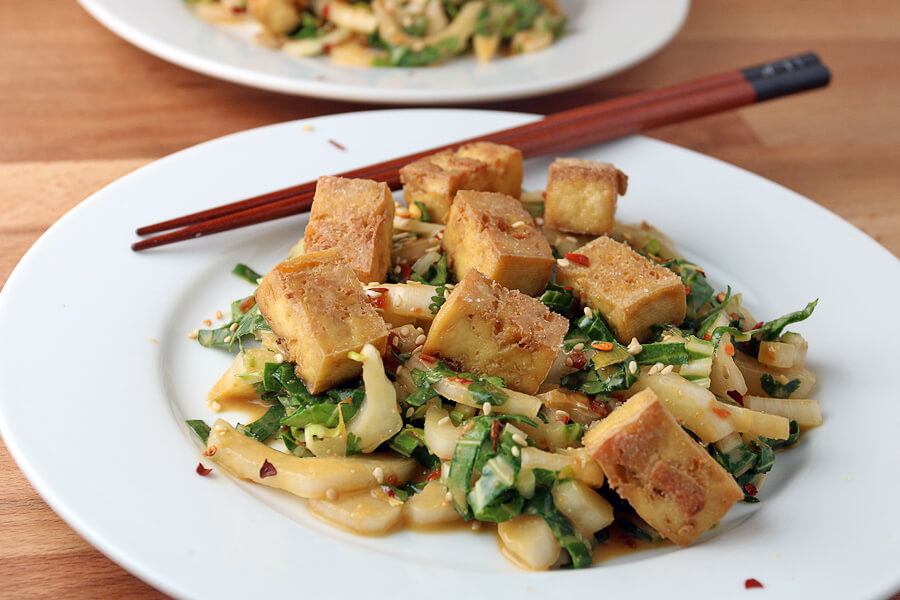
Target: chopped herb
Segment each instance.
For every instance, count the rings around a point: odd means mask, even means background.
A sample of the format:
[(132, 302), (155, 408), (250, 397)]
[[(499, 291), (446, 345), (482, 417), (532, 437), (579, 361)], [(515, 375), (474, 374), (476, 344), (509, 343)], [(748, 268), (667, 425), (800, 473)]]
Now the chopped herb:
[(766, 394), (773, 398), (777, 398), (784, 399), (788, 398), (797, 390), (801, 383), (800, 379), (793, 379), (785, 383), (778, 382), (771, 374), (765, 373), (760, 378), (760, 383), (763, 390)]
[(247, 266), (239, 263), (233, 268), (232, 273), (246, 280), (253, 285), (258, 285), (258, 280), (263, 276)]
[(260, 442), (264, 442), (273, 435), (280, 429), (282, 419), (285, 414), (285, 408), (281, 404), (277, 404), (270, 407), (263, 416), (247, 425), (241, 426), (240, 429), (244, 434)]
[(549, 283), (546, 290), (538, 300), (551, 310), (567, 317), (570, 315), (572, 307), (574, 303), (574, 296), (571, 291), (563, 287), (553, 283)]
[(205, 445), (208, 441), (208, 439), (210, 432), (210, 427), (202, 420), (186, 420), (186, 423), (189, 427)]

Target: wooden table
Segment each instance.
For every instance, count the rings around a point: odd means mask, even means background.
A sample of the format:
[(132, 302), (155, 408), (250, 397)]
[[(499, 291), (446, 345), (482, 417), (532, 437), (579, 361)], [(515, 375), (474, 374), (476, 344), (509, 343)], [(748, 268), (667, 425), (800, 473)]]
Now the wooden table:
[[(894, 0), (869, 0), (863, 4), (832, 0), (805, 1), (763, 0), (742, 3), (696, 0), (687, 24), (670, 45), (643, 64), (606, 81), (546, 97), (494, 104), (486, 107), (545, 113), (814, 49), (834, 71), (831, 88), (655, 131), (654, 136), (731, 162), (801, 192), (861, 228), (896, 255), (900, 254), (900, 33), (900, 4)], [(107, 32), (70, 0), (7, 3), (0, 25), (0, 169), (3, 209), (0, 219), (0, 283), (5, 281), (18, 259), (50, 224), (95, 190), (151, 160), (216, 136), (280, 121), (377, 107), (287, 96), (248, 89), (188, 72), (146, 54)], [(65, 525), (36, 494), (0, 443), (0, 597), (154, 598), (162, 595), (108, 560)]]

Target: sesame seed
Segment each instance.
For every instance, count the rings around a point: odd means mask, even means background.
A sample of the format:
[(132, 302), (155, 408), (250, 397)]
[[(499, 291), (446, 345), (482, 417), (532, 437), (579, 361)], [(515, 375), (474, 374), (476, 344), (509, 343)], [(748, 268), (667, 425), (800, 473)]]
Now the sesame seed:
[(205, 326), (210, 327), (212, 324), (211, 320), (207, 319), (203, 321), (203, 323)]
[(433, 246), (426, 249), (426, 252), (438, 252), (440, 249), (440, 245), (435, 245), (437, 246)]
[(277, 353), (274, 355), (274, 359), (277, 364), (280, 364), (284, 362), (285, 358), (281, 353)]
[(650, 368), (648, 373), (651, 375), (654, 375), (658, 373), (663, 369), (665, 365), (663, 363), (657, 362)]
[(518, 446), (513, 446), (511, 449), (511, 454), (512, 452), (513, 456), (518, 457), (520, 456), (521, 452)]
[(635, 375), (638, 371), (638, 367), (637, 362), (633, 361), (629, 363), (628, 368), (629, 372), (633, 375)]
[(421, 335), (418, 335), (414, 342), (416, 345), (420, 345), (424, 344), (427, 338), (424, 334), (419, 334)]
[(437, 424), (441, 426), (445, 425), (451, 422), (451, 420), (449, 416), (445, 416), (440, 419)]
[(375, 290), (370, 289), (366, 289), (366, 295), (371, 298), (375, 298), (380, 297), (383, 293), (383, 292)]
[(412, 327), (409, 325), (403, 325), (400, 329), (399, 331), (402, 336), (408, 336), (410, 335), (412, 331)]
[(492, 410), (492, 405), (488, 402), (484, 402), (482, 406), (483, 414), (487, 416), (491, 414)]
[(238, 323), (234, 323), (229, 327), (229, 331), (233, 332), (232, 333), (236, 331), (238, 327)]
[(333, 501), (337, 499), (337, 492), (332, 488), (328, 488), (325, 493), (326, 500)]
[(660, 374), (665, 374), (663, 375), (669, 374), (674, 370), (674, 366), (672, 365), (667, 365), (667, 366), (663, 368), (660, 372)]
[(525, 222), (520, 220), (513, 223), (512, 223), (511, 227), (515, 228), (522, 227), (525, 225)]
[(543, 225), (545, 221), (542, 217), (538, 217), (534, 219), (537, 225)]
[(232, 336), (226, 336), (223, 340), (224, 343), (230, 343), (232, 340)]
[(568, 267), (570, 264), (569, 260), (564, 258), (562, 258), (557, 260), (558, 265), (562, 267)]
[(194, 330), (187, 334), (188, 338), (194, 340), (192, 339), (197, 339), (199, 335), (199, 330)]
[(367, 285), (367, 287), (379, 286), (380, 284), (380, 282), (376, 282), (372, 281), (374, 282), (369, 282)]
[(453, 498), (452, 493), (448, 491), (445, 495), (445, 501), (448, 502), (452, 502)]
[(632, 355), (636, 355), (640, 353), (643, 349), (642, 345), (638, 341), (635, 337), (629, 344), (627, 348), (628, 353)]
[(589, 318), (593, 318), (593, 314), (592, 311), (590, 307), (584, 307), (584, 315), (588, 317)]
[(398, 265), (393, 268), (393, 273), (396, 274), (400, 274), (402, 269), (400, 269), (402, 268)]
[(221, 310), (216, 310), (214, 314), (214, 316), (217, 320), (221, 320), (223, 316), (223, 314)]
[(415, 408), (411, 406), (407, 409), (406, 414), (406, 416), (407, 418), (411, 418), (415, 411)]
[(418, 206), (414, 204), (408, 210), (410, 217), (417, 220), (421, 219), (423, 215), (421, 210)]
[(303, 130), (309, 132), (313, 131), (314, 127), (310, 124), (306, 124), (303, 126)]
[(414, 352), (420, 352), (423, 350), (424, 346), (425, 345), (418, 345), (414, 347)]
[(517, 434), (513, 434), (512, 438), (515, 443), (521, 446), (526, 446), (527, 442), (525, 438), (520, 434), (516, 433)]
[(572, 358), (567, 356), (565, 360), (565, 366), (568, 367), (573, 367), (573, 363), (574, 365)]
[(479, 531), (481, 528), (481, 522), (477, 521), (473, 521), (471, 528), (474, 531)]
[(384, 481), (384, 471), (382, 467), (378, 466), (373, 469), (373, 475), (376, 480), (378, 484), (382, 484)]
[(218, 401), (214, 401), (210, 403), (210, 407), (212, 411), (218, 412), (222, 410), (222, 406)]
[(585, 345), (585, 344), (580, 342), (573, 346), (573, 351), (581, 351), (584, 349)]
[(565, 240), (571, 243), (576, 243), (577, 241), (577, 239), (573, 236), (565, 236)]

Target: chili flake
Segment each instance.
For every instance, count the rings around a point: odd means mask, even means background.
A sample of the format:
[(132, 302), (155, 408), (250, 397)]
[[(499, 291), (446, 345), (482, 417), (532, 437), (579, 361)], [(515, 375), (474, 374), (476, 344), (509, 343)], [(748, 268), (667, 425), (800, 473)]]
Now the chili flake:
[(196, 472), (200, 475), (205, 477), (206, 476), (212, 471), (212, 470), (213, 469), (204, 467), (203, 464), (198, 462), (198, 464), (196, 468)]
[(592, 344), (592, 347), (596, 349), (604, 352), (608, 352), (614, 349), (614, 344), (610, 342), (601, 342)]
[(572, 362), (572, 368), (579, 370), (583, 369), (587, 363), (587, 359), (583, 353), (576, 351), (577, 352), (572, 352), (569, 356)]
[(259, 471), (259, 476), (261, 479), (264, 478), (277, 475), (277, 471), (274, 465), (264, 458), (264, 462)]
[(691, 295), (691, 286), (687, 285), (685, 285), (685, 294), (687, 295)]
[(765, 587), (759, 581), (754, 578), (750, 578), (745, 581), (745, 589), (760, 588)]
[(724, 349), (726, 354), (733, 357), (735, 354), (735, 349), (733, 344), (732, 343), (728, 343), (725, 347)]
[(436, 479), (440, 478), (441, 474), (440, 471), (434, 471), (427, 476), (426, 481), (432, 481)]
[(748, 483), (743, 486), (743, 488), (747, 494), (751, 496), (755, 496), (758, 494), (758, 490), (755, 485), (752, 484), (752, 483)]
[(711, 410), (718, 416), (723, 419), (727, 419), (730, 417), (731, 413), (726, 409), (718, 407), (715, 407)]
[(736, 390), (729, 390), (727, 393), (728, 396), (741, 406), (744, 406), (743, 395)]
[(563, 257), (571, 262), (576, 263), (583, 266), (590, 266), (590, 259), (586, 256), (582, 254), (574, 253), (566, 253)]

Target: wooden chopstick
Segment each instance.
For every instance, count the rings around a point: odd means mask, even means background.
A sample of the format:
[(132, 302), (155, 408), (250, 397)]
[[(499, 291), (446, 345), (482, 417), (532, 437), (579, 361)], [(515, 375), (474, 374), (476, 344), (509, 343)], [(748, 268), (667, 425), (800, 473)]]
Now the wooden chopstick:
[[(393, 189), (400, 188), (398, 169), (414, 160), (473, 141), (490, 141), (518, 147), (526, 158), (556, 153), (607, 141), (653, 128), (827, 85), (831, 74), (815, 54), (809, 53), (740, 70), (731, 71), (656, 90), (644, 92), (549, 115), (540, 121), (472, 138), (338, 174), (343, 177), (372, 179), (386, 182)], [(315, 180), (244, 200), (139, 228), (136, 233), (144, 235), (180, 228), (175, 231), (133, 243), (132, 248), (137, 251), (276, 219), (308, 211), (315, 191)]]

